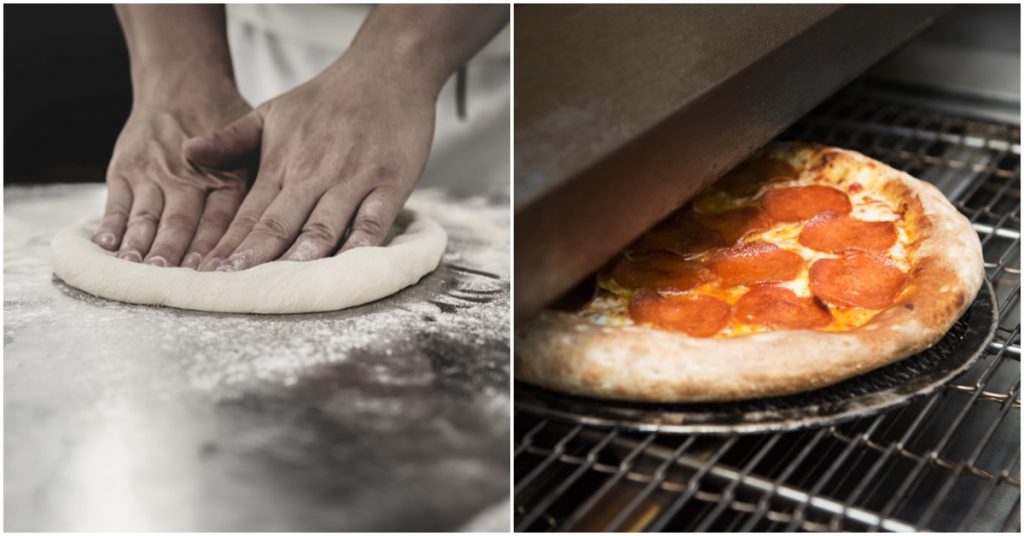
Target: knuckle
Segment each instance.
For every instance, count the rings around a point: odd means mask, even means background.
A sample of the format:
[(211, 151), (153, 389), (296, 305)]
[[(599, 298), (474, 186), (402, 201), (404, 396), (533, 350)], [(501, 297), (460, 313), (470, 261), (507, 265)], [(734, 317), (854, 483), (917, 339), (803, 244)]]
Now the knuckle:
[(332, 242), (337, 238), (340, 233), (325, 223), (321, 222), (310, 222), (303, 229), (303, 234), (311, 239), (322, 242)]
[(105, 219), (127, 219), (130, 214), (130, 210), (126, 207), (120, 204), (111, 204), (107, 209)]
[(278, 218), (273, 216), (265, 216), (259, 220), (253, 228), (253, 233), (259, 234), (282, 240), (289, 238), (286, 224)]
[[(355, 177), (360, 176), (361, 172), (366, 166), (366, 156), (360, 150), (350, 149), (346, 155), (338, 174), (343, 177)], [(333, 145), (337, 145), (335, 142)]]
[(147, 224), (158, 225), (160, 218), (157, 212), (150, 209), (140, 209), (130, 216), (129, 225)]
[(296, 157), (292, 163), (295, 178), (299, 180), (303, 180), (311, 177), (320, 168), (324, 158), (324, 149), (321, 147), (314, 147)]
[(250, 212), (239, 212), (234, 219), (234, 225), (241, 228), (250, 229), (257, 225), (260, 220), (259, 216)]
[(384, 233), (384, 224), (377, 216), (361, 216), (354, 222), (352, 230), (353, 234), (359, 233), (360, 234), (372, 237), (382, 236)]

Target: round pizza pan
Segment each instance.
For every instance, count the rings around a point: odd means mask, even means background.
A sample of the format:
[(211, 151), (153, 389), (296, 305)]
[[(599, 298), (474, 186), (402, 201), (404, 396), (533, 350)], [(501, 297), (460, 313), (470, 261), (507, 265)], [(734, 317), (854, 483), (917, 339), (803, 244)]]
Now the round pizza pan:
[(518, 409), (554, 419), (595, 426), (635, 431), (716, 434), (784, 431), (831, 425), (850, 419), (866, 416), (907, 403), (912, 399), (929, 394), (965, 371), (978, 359), (993, 338), (998, 318), (994, 293), (990, 283), (986, 281), (973, 303), (943, 338), (929, 349), (887, 366), (818, 390), (787, 396), (721, 403), (665, 404), (637, 403), (603, 400), (560, 394), (520, 382), (515, 384), (515, 404)]

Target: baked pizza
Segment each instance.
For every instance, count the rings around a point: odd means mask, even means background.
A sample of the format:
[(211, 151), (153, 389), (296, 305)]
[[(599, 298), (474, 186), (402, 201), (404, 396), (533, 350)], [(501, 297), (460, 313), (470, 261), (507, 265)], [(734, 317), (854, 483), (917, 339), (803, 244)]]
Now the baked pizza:
[(568, 310), (546, 310), (516, 332), (515, 376), (519, 380), (565, 393), (619, 400), (658, 402), (725, 401), (789, 394), (823, 387), (897, 361), (932, 345), (946, 333), (973, 300), (985, 278), (981, 246), (972, 225), (933, 186), (858, 153), (837, 148), (779, 142), (768, 147), (706, 189), (685, 206), (647, 232), (596, 274), (585, 303)]

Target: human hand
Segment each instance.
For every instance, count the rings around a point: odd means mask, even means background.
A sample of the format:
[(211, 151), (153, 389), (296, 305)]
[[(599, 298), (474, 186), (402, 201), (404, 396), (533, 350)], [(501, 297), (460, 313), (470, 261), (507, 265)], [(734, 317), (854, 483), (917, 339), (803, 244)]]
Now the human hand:
[(93, 238), (95, 243), (126, 260), (161, 266), (183, 266), (196, 268), (202, 258), (221, 238), (241, 202), (253, 173), (251, 166), (255, 163), (233, 162), (215, 170), (197, 168), (185, 159), (182, 152), (182, 143), (193, 136), (216, 129), (247, 113), (252, 108), (233, 90), (203, 92), (191, 86), (185, 96), (170, 98), (150, 98), (137, 95), (131, 114), (117, 140), (107, 173), (108, 196), (104, 217)]
[(301, 261), (317, 259), (353, 248), (381, 244), (396, 216), (418, 181), (426, 162), (432, 140), (436, 97), (441, 83), (419, 76), (414, 69), (389, 65), (386, 59), (359, 57), (353, 53), (311, 81), (258, 107), (246, 116), (210, 136), (190, 140), (183, 146), (188, 159), (206, 168), (219, 168), (257, 154), (260, 160), (257, 178), (226, 233), (200, 264), (199, 270), (238, 271), (276, 259)]

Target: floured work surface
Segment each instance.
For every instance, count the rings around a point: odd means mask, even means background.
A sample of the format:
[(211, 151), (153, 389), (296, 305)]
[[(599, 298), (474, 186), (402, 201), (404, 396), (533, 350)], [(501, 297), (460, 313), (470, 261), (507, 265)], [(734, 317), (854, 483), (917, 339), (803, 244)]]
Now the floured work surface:
[(101, 211), (105, 191), (98, 185), (5, 188), (5, 501), (7, 530), (89, 530), (236, 531), (454, 530), (464, 526), (507, 528), (508, 460), (509, 269), (507, 197), (450, 199), (433, 188), (416, 193), (410, 204), (438, 221), (449, 234), (449, 246), (438, 269), (413, 286), (378, 302), (340, 312), (279, 316), (232, 315), (123, 304), (96, 298), (61, 283), (52, 275), (49, 242), (56, 230)]

